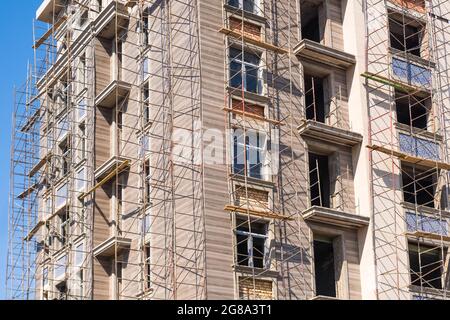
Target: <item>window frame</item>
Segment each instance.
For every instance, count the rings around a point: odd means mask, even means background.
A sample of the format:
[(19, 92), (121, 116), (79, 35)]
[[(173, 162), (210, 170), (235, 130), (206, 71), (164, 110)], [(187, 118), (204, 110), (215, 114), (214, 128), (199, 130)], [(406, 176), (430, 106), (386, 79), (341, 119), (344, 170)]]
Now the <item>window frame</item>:
[[(268, 145), (268, 136), (263, 130), (251, 130), (249, 135), (249, 130), (245, 131), (240, 128), (236, 128), (233, 130), (232, 143), (233, 146), (232, 151), (232, 173), (266, 181), (268, 180), (265, 167), (269, 154)], [(256, 140), (250, 138), (254, 133)], [(252, 159), (256, 159), (257, 163), (252, 163)], [(251, 142), (257, 142), (256, 146), (252, 145)], [(254, 174), (255, 170), (260, 171), (256, 174)], [(243, 160), (243, 163), (239, 163), (239, 160)], [(243, 166), (243, 168), (239, 170), (239, 166)], [(237, 135), (240, 130), (241, 134)]]
[[(270, 269), (271, 260), (269, 254), (270, 250), (269, 246), (270, 232), (270, 228), (271, 222), (263, 219), (259, 220), (255, 219), (250, 220), (250, 224), (258, 223), (259, 224), (264, 224), (265, 234), (257, 233), (253, 231), (249, 231), (239, 230), (238, 228), (248, 223), (244, 218), (237, 217), (236, 220), (235, 234), (236, 248), (235, 246), (236, 259), (235, 261), (236, 265), (241, 266), (253, 268), (261, 268), (259, 267), (255, 267), (254, 254), (254, 244), (253, 238), (264, 239), (264, 251), (262, 254), (262, 269)], [(240, 262), (239, 245), (238, 236), (243, 236), (247, 238), (246, 242), (247, 250), (247, 258), (243, 260), (248, 262), (247, 264), (243, 264)]]
[[(247, 92), (259, 95), (264, 95), (264, 85), (262, 59), (262, 52), (255, 53), (251, 52), (248, 48), (237, 48), (232, 46), (228, 50), (229, 57), (228, 66), (229, 71), (228, 73), (229, 79), (228, 83), (231, 88), (241, 89)], [(256, 92), (247, 89), (247, 85), (248, 81), (246, 76), (252, 76), (249, 74), (250, 70), (257, 70), (256, 83)], [(256, 64), (246, 61), (245, 56), (248, 55), (254, 56), (258, 58), (258, 64)], [(242, 82), (237, 86), (232, 85), (233, 79), (239, 75)], [(231, 67), (233, 63), (239, 64), (240, 68), (235, 69)], [(232, 49), (239, 53), (234, 56), (232, 54)]]
[[(245, 12), (247, 12), (258, 15), (261, 15), (262, 11), (262, 1), (260, 0), (252, 0), (253, 4), (253, 9), (252, 11), (244, 10), (247, 8), (244, 6), (244, 2), (246, 2), (246, 0), (228, 0), (226, 4), (234, 8), (242, 10)], [(234, 1), (237, 5), (233, 4)]]

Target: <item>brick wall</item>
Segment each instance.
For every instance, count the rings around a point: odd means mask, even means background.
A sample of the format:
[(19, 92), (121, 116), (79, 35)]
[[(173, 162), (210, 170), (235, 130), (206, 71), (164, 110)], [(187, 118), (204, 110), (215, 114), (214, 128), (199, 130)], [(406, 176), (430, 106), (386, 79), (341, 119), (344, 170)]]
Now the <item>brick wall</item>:
[[(236, 194), (236, 198), (237, 204), (235, 205), (242, 206), (247, 206), (248, 203), (250, 209), (254, 209), (267, 210), (269, 205), (268, 200), (268, 192), (251, 188), (247, 188), (247, 194), (244, 187), (237, 187)], [(248, 195), (248, 202), (246, 196)]]
[(272, 286), (272, 281), (266, 280), (254, 279), (256, 280), (250, 279), (245, 279), (239, 278), (239, 298), (246, 300), (269, 300), (273, 299)]
[(261, 117), (264, 117), (264, 107), (259, 105), (246, 103), (244, 101), (244, 105), (243, 107), (243, 102), (239, 100), (233, 99), (232, 102), (232, 106), (233, 110), (236, 110), (243, 111), (243, 110), (248, 113), (254, 114)]
[(425, 1), (423, 0), (389, 0), (392, 2), (403, 7), (410, 9), (415, 10), (419, 12), (425, 12)]
[(244, 35), (259, 41), (261, 40), (261, 30), (260, 26), (251, 23), (245, 22), (242, 28), (242, 21), (238, 19), (234, 18), (230, 18), (229, 21), (230, 29), (236, 32), (242, 33), (242, 29), (243, 29), (243, 33)]

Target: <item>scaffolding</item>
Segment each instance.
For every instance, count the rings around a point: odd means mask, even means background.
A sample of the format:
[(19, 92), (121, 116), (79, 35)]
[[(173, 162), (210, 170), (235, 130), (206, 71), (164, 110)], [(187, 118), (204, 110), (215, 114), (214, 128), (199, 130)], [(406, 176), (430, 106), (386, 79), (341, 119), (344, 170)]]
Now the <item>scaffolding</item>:
[(447, 232), (448, 206), (448, 183), (449, 157), (447, 137), (449, 100), (448, 95), (449, 67), (445, 57), (445, 40), (450, 36), (448, 20), (449, 1), (367, 0), (364, 7), (366, 14), (366, 72), (362, 75), (366, 80), (369, 121), (369, 141), (367, 146), (371, 165), (372, 226), (378, 299), (415, 299), (448, 298), (448, 261), (446, 249), (450, 239)]
[[(173, 152), (177, 132), (201, 134), (199, 37), (197, 1), (50, 1), (41, 13), (45, 24), (36, 20), (34, 28), (34, 63), (25, 87), (17, 91), (12, 145), (9, 241), (7, 287), (10, 299), (23, 299), (199, 299), (205, 297), (204, 244), (202, 213), (203, 199), (201, 162), (194, 158), (202, 147), (194, 141), (181, 145), (182, 153), (188, 155), (189, 159), (174, 159)], [(190, 198), (191, 208), (179, 206), (178, 201)], [(187, 296), (185, 288), (193, 288)], [(183, 184), (183, 189), (173, 188)], [(105, 203), (110, 203), (105, 213)]]

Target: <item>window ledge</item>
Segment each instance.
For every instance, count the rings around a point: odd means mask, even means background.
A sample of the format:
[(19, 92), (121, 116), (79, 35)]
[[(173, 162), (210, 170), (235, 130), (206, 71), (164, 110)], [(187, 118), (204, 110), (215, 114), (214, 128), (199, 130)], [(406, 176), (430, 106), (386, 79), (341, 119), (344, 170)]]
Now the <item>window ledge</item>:
[(356, 64), (355, 56), (346, 52), (329, 47), (308, 39), (302, 39), (294, 48), (294, 54), (298, 56), (298, 57), (325, 64), (335, 67), (337, 66), (343, 69), (347, 69)]
[(405, 134), (411, 135), (411, 127), (412, 129), (412, 134), (417, 136), (421, 138), (425, 138), (429, 140), (437, 140), (437, 142), (442, 142), (443, 138), (441, 134), (431, 132), (424, 129), (417, 128), (401, 123), (397, 122), (393, 125), (395, 125), (396, 129)]
[(243, 175), (237, 174), (233, 174), (234, 173), (230, 174), (230, 176), (233, 180), (241, 182), (246, 182), (250, 184), (262, 186), (268, 187), (266, 186), (273, 187), (275, 186), (275, 183), (271, 181), (264, 180), (250, 177), (247, 177)]
[(311, 120), (304, 120), (302, 125), (298, 126), (298, 131), (300, 135), (318, 139), (322, 140), (352, 147), (361, 144), (363, 140), (363, 136), (358, 133), (336, 127), (330, 126), (326, 124)]
[(268, 96), (255, 93), (247, 91), (241, 88), (236, 88), (228, 86), (227, 85), (227, 90), (232, 98), (242, 100), (243, 97), (244, 101), (258, 103), (267, 104), (270, 100)]
[(115, 254), (117, 250), (117, 254), (121, 254), (121, 251), (129, 249), (131, 245), (132, 240), (127, 238), (119, 237), (112, 237), (101, 243), (95, 247), (93, 251), (93, 255), (96, 257), (111, 257), (115, 255)]
[(255, 276), (260, 277), (268, 277), (275, 278), (279, 276), (279, 272), (275, 270), (268, 269), (262, 268), (257, 268), (245, 266), (237, 265), (232, 265), (233, 270), (234, 272), (238, 272), (246, 274), (251, 274), (251, 275), (255, 274)]
[(369, 224), (370, 218), (340, 211), (335, 209), (316, 206), (313, 206), (308, 209), (302, 212), (304, 220), (313, 222), (322, 223), (342, 227), (359, 229), (357, 228), (367, 227)]
[(394, 56), (400, 57), (404, 59), (408, 62), (418, 63), (421, 67), (424, 67), (435, 68), (435, 63), (432, 61), (428, 59), (423, 58), (410, 53), (399, 50), (392, 47), (389, 47), (389, 53)]
[(441, 215), (446, 218), (450, 218), (450, 211), (449, 211), (442, 209), (438, 209), (425, 206), (421, 205), (415, 205), (414, 203), (410, 203), (404, 201), (400, 203), (403, 208), (407, 210), (410, 210), (415, 212), (416, 210), (421, 213), (424, 213), (432, 215)]
[(415, 285), (409, 285), (409, 291), (414, 294), (421, 295), (426, 295), (426, 298), (437, 299), (439, 299), (444, 298), (446, 290), (444, 289), (440, 289), (424, 287), (419, 286)]
[(309, 299), (313, 301), (318, 300), (328, 300), (333, 301), (342, 300), (342, 299), (335, 297), (319, 295), (317, 296), (312, 297), (314, 298)]

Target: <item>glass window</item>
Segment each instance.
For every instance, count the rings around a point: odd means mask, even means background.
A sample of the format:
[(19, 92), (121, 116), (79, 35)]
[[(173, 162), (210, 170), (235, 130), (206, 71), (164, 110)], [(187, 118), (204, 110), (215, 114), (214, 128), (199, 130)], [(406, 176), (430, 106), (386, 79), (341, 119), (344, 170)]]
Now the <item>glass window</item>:
[(43, 270), (43, 287), (45, 287), (49, 284), (48, 271), (49, 273), (48, 267), (45, 267)]
[(85, 168), (81, 168), (77, 173), (76, 176), (76, 185), (77, 191), (81, 192), (85, 190), (86, 184), (86, 172)]
[(260, 1), (258, 0), (228, 0), (228, 4), (236, 8), (243, 9), (244, 11), (253, 12), (251, 13), (259, 14), (261, 10), (260, 9)]
[(259, 55), (254, 54), (234, 48), (230, 48), (230, 63), (229, 67), (230, 71), (230, 86), (234, 88), (242, 88), (246, 91), (258, 94), (262, 94), (262, 70), (260, 67), (260, 61), (261, 59)]
[(234, 147), (233, 152), (233, 171), (235, 174), (246, 175), (253, 178), (263, 179), (263, 159), (266, 148), (265, 135), (259, 132), (253, 131), (246, 131), (246, 135), (242, 129), (235, 129), (233, 139), (233, 143)]
[(55, 279), (59, 279), (65, 275), (66, 265), (67, 257), (68, 256), (64, 255), (56, 261), (55, 267), (54, 270), (54, 275)]
[(267, 248), (268, 230), (268, 222), (248, 222), (247, 220), (237, 219), (236, 225), (237, 261), (238, 265), (260, 268), (268, 268), (268, 257), (267, 259), (268, 252)]
[(67, 199), (68, 195), (67, 190), (67, 184), (65, 184), (63, 185), (57, 189), (56, 196), (56, 208), (60, 208), (64, 205), (66, 204)]

